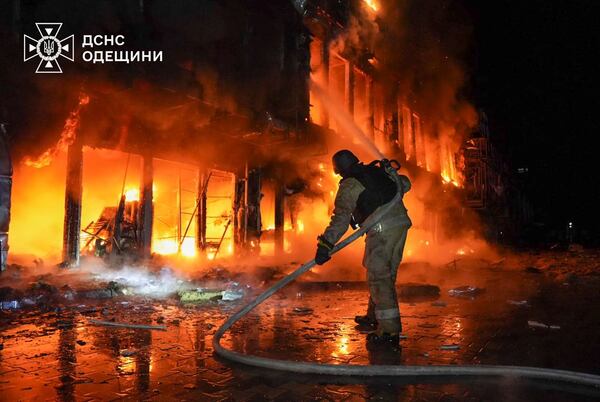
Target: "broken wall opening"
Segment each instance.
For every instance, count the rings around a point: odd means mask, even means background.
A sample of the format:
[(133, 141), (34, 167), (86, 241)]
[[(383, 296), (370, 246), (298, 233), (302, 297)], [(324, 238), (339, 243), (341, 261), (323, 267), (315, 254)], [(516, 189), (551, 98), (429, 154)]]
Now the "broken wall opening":
[(135, 221), (137, 217), (137, 210), (140, 197), (140, 186), (142, 174), (142, 158), (138, 155), (107, 149), (97, 149), (89, 147), (83, 147), (83, 177), (82, 181), (83, 187), (82, 197), (80, 251), (85, 253), (93, 255), (95, 251), (96, 239), (110, 241), (106, 235), (109, 223), (107, 220), (114, 217), (120, 201), (121, 195), (125, 195), (126, 201), (124, 214), (128, 217), (128, 221)]

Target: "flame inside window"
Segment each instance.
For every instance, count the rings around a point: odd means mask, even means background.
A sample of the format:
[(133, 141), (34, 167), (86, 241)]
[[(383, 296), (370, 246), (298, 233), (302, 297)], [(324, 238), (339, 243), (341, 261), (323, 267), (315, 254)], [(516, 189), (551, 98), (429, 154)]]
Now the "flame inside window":
[(364, 0), (365, 5), (370, 9), (373, 11), (377, 11), (378, 9), (378, 7), (375, 1), (373, 0)]

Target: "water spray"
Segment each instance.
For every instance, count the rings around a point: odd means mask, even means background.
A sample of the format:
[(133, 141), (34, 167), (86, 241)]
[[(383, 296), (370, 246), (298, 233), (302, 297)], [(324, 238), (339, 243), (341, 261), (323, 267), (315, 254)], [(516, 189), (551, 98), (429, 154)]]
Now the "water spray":
[(323, 87), (311, 79), (310, 84), (311, 89), (331, 115), (341, 127), (343, 132), (350, 134), (355, 139), (376, 159), (386, 159), (385, 155), (378, 149), (374, 143), (356, 124), (353, 118), (347, 110), (339, 105), (329, 94)]

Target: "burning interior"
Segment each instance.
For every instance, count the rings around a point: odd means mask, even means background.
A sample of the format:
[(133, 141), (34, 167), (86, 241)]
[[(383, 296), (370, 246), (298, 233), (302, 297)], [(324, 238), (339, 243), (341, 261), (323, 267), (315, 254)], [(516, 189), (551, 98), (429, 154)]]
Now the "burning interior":
[[(368, 162), (379, 152), (400, 161), (416, 190), (406, 200), (415, 227), (408, 241), (406, 259), (447, 259), (453, 255), (468, 252), (483, 244), (482, 215), (491, 234), (509, 233), (507, 217), (519, 210), (521, 221), (528, 218), (524, 199), (510, 211), (494, 210), (514, 188), (505, 179), (491, 148), (484, 114), (479, 114), (459, 96), (463, 77), (456, 59), (439, 57), (440, 50), (424, 39), (412, 66), (409, 61), (414, 44), (391, 28), (391, 22), (410, 24), (408, 10), (393, 11), (386, 1), (235, 2), (187, 2), (174, 12), (162, 2), (141, 3), (122, 13), (103, 8), (100, 22), (79, 28), (109, 35), (140, 24), (147, 28), (130, 39), (138, 44), (165, 49), (166, 62), (142, 67), (105, 65), (89, 67), (76, 62), (62, 78), (29, 81), (34, 95), (19, 95), (14, 105), (6, 104), (11, 151), (13, 156), (12, 199), (2, 205), (12, 216), (8, 230), (8, 212), (2, 229), (3, 265), (10, 238), (10, 258), (78, 266), (82, 257), (94, 256), (114, 262), (143, 259), (159, 254), (202, 264), (235, 258), (274, 257), (283, 262), (311, 258), (314, 240), (327, 223), (338, 181), (330, 166), (330, 155), (340, 148), (350, 148)], [(18, 14), (18, 23), (25, 27), (40, 10), (24, 3)], [(18, 118), (44, 110), (43, 123), (18, 123)], [(425, 65), (438, 65), (423, 76), (416, 73)], [(10, 185), (10, 166), (5, 166), (2, 179)], [(406, 59), (398, 62), (402, 50)]]

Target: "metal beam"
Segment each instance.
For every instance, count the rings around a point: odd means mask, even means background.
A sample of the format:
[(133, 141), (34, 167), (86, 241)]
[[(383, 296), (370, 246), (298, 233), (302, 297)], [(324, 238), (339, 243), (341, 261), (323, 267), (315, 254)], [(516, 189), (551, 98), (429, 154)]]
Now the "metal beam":
[(4, 124), (0, 122), (0, 272), (6, 269), (6, 263), (8, 255), (8, 236), (10, 220), (11, 202), (12, 176), (13, 172), (12, 168), (12, 164), (9, 151), (7, 135)]
[(141, 253), (142, 257), (147, 258), (151, 257), (151, 246), (153, 230), (153, 158), (149, 155), (144, 155), (142, 162), (142, 190), (140, 216), (141, 229), (140, 232), (140, 239)]
[(83, 157), (82, 143), (78, 135), (75, 142), (68, 146), (65, 198), (65, 209), (63, 239), (63, 262), (66, 267), (78, 267), (80, 260), (80, 242), (81, 220), (82, 198)]
[(353, 64), (348, 60), (345, 64), (345, 71), (344, 90), (345, 90), (344, 94), (345, 106), (348, 112), (352, 115), (354, 115), (354, 85), (355, 81)]
[(279, 255), (283, 254), (284, 250), (284, 222), (285, 218), (284, 215), (285, 205), (284, 188), (283, 184), (278, 180), (275, 185), (275, 211), (274, 215), (275, 225), (274, 237), (275, 247), (275, 254)]
[(198, 178), (199, 176), (197, 200), (198, 205), (197, 218), (197, 247), (199, 251), (204, 251), (206, 247), (206, 237), (207, 215), (207, 191), (211, 173), (203, 169), (199, 169)]

